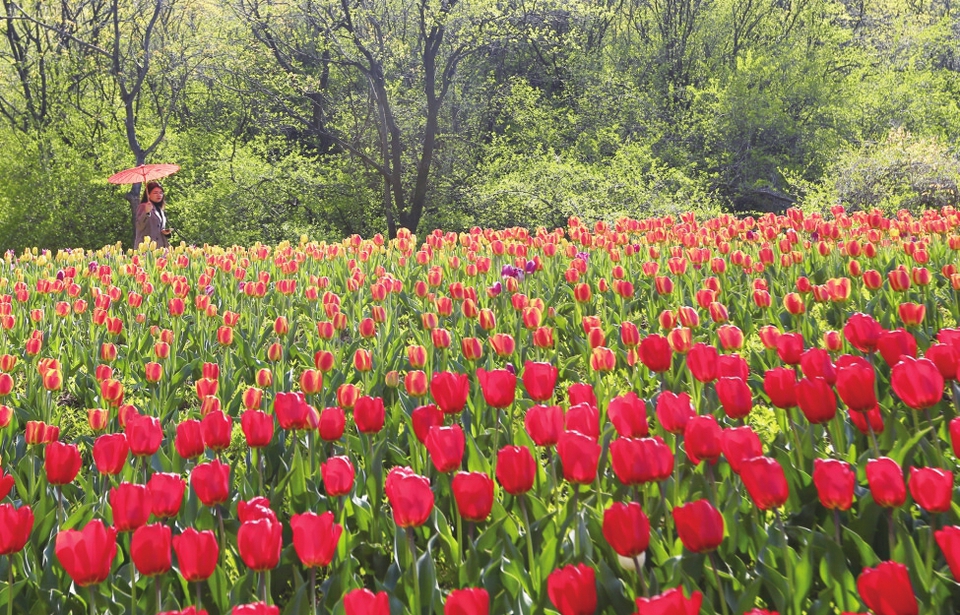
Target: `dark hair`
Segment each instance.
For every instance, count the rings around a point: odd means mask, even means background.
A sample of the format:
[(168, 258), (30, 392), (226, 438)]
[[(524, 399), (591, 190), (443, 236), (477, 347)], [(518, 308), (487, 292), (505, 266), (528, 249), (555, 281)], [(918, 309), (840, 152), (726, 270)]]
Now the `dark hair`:
[[(144, 191), (141, 198), (141, 203), (146, 203), (149, 199), (149, 194), (153, 189), (158, 188), (162, 188), (159, 182), (155, 181), (150, 181), (145, 184)], [(165, 205), (165, 196), (161, 203), (161, 205)]]

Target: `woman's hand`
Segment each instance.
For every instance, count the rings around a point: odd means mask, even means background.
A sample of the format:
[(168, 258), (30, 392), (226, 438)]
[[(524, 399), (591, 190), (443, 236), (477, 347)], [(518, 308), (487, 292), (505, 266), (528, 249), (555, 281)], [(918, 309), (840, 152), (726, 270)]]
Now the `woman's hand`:
[(164, 228), (166, 229), (162, 229), (161, 232), (164, 236), (170, 236), (172, 232), (172, 230), (168, 228)]

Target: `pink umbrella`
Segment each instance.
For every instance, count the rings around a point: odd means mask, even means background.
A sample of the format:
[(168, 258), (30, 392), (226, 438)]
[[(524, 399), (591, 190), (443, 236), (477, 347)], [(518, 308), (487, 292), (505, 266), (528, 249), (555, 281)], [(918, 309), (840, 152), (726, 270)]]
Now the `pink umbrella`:
[(163, 178), (173, 174), (180, 170), (180, 166), (173, 164), (146, 164), (121, 171), (108, 178), (108, 182), (115, 184), (131, 184), (144, 183), (149, 181)]

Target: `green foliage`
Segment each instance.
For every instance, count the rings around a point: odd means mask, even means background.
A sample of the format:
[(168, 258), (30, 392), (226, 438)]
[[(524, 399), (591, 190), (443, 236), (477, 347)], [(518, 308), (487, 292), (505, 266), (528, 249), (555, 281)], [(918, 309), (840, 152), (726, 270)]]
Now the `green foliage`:
[(890, 130), (885, 140), (843, 153), (830, 166), (825, 180), (818, 186), (799, 185), (809, 190), (808, 200), (825, 205), (837, 202), (856, 208), (879, 207), (888, 213), (901, 209), (916, 211), (924, 207), (939, 207), (957, 202), (960, 192), (960, 160), (937, 137), (916, 137), (902, 128)]
[[(361, 49), (337, 17), (345, 6), (335, 2), (286, 4), (223, 0), (170, 3), (151, 42), (152, 58), (142, 91), (131, 101), (136, 141), (144, 148), (163, 135), (146, 162), (178, 162), (184, 169), (166, 182), (175, 237), (190, 243), (242, 244), (387, 232), (384, 192), (402, 224), (460, 230), (476, 225), (557, 225), (574, 213), (587, 220), (691, 209), (777, 210), (794, 203), (809, 209), (829, 207), (839, 199), (858, 207), (911, 208), (955, 202), (960, 121), (960, 18), (945, 5), (889, 0), (865, 4), (828, 0), (658, 0), (654, 2), (426, 3), (423, 15), (411, 0), (380, 0), (351, 6)], [(142, 66), (144, 11), (120, 10), (121, 78), (112, 69), (102, 6), (68, 0), (78, 15), (69, 45), (17, 21), (3, 22), (0, 52), (16, 59), (0, 68), (0, 147), (18, 154), (0, 160), (0, 248), (94, 246), (130, 240), (133, 232), (122, 188), (108, 186), (104, 178), (137, 162), (121, 93)], [(431, 97), (423, 58), (433, 27), (445, 29), (435, 57), (438, 79)], [(36, 19), (57, 21), (51, 7), (37, 4)], [(428, 109), (436, 111), (434, 132), (428, 125)], [(422, 195), (423, 217), (411, 213)]]
[(128, 202), (118, 194), (117, 188), (108, 184), (105, 178), (117, 164), (108, 162), (119, 160), (120, 156), (104, 147), (102, 158), (92, 158), (53, 135), (42, 134), (35, 137), (0, 129), (0, 150), (19, 154), (0, 157), (0, 249), (22, 251), (25, 247), (42, 246), (98, 247), (123, 240), (130, 241), (131, 215)]

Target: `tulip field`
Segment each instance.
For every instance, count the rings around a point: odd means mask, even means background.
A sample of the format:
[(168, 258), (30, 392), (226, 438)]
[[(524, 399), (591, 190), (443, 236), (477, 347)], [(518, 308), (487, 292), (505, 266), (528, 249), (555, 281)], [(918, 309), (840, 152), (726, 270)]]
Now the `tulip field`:
[(877, 211), (848, 212), (838, 206), (829, 212), (699, 219), (695, 216), (587, 223), (573, 217), (565, 227), (414, 234), (248, 247), (196, 247), (6, 252), (0, 276), (0, 614), (487, 614), (845, 614), (907, 615), (960, 613), (960, 513), (954, 475), (960, 467), (960, 301), (960, 212), (950, 207), (887, 218)]

